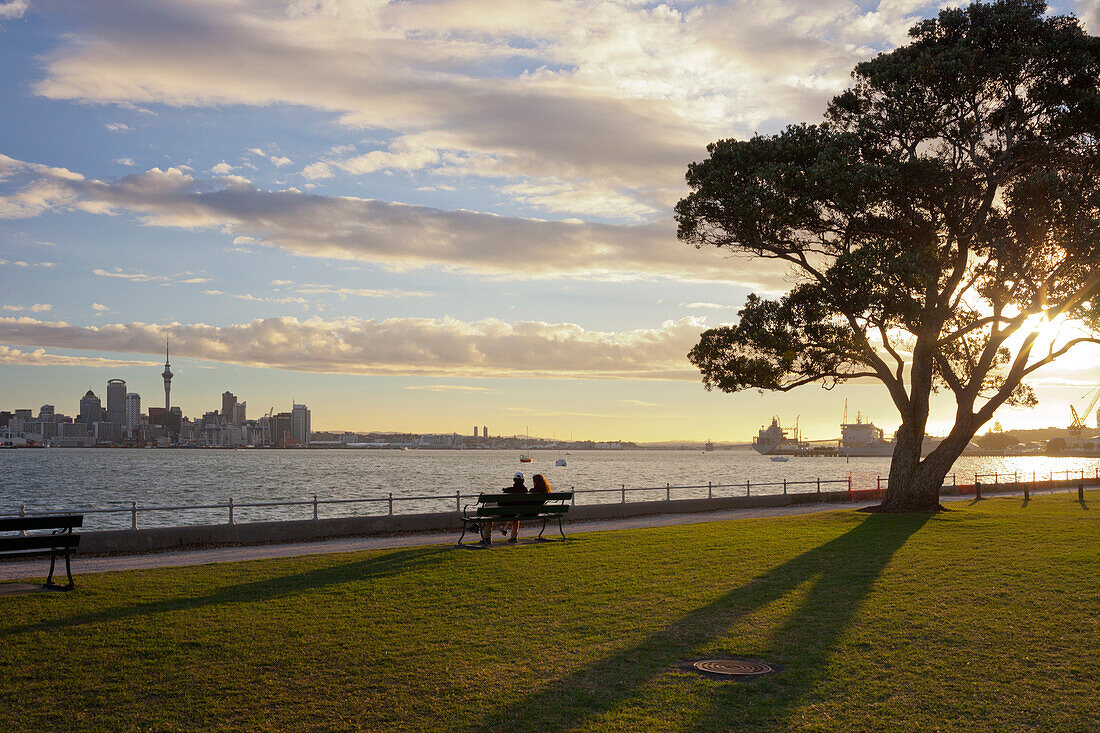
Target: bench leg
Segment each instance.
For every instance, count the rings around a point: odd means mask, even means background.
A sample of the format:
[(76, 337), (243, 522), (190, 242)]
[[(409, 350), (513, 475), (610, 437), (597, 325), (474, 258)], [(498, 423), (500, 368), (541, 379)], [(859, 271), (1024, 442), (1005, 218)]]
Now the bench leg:
[(559, 533), (560, 531), (562, 537), (562, 541), (563, 541), (567, 540), (562, 527), (562, 518), (559, 514), (558, 520), (559, 528)]
[(71, 572), (71, 566), (70, 561), (71, 557), (71, 553), (67, 552), (65, 557), (66, 561), (66, 571), (68, 579), (68, 584), (67, 588), (70, 589), (74, 588), (75, 586)]
[(467, 522), (463, 521), (463, 526), (462, 533), (458, 541), (456, 546), (460, 547), (463, 545), (462, 540), (464, 537), (467, 530)]
[(55, 563), (56, 555), (50, 554), (50, 569), (47, 580), (44, 587), (49, 588), (54, 586), (52, 579), (54, 573), (55, 567)]
[(538, 535), (537, 539), (541, 540), (547, 524), (547, 520), (543, 518), (542, 522), (542, 526)]

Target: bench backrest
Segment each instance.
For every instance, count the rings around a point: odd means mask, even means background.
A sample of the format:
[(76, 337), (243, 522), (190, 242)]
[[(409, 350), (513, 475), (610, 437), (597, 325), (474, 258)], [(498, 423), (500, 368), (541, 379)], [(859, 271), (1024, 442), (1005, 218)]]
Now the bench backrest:
[(573, 492), (553, 492), (548, 494), (529, 493), (525, 494), (484, 493), (479, 496), (477, 502), (477, 516), (496, 516), (519, 517), (567, 513), (573, 496)]
[(83, 515), (57, 515), (53, 516), (41, 516), (0, 518), (0, 531), (15, 531), (69, 529), (82, 526)]

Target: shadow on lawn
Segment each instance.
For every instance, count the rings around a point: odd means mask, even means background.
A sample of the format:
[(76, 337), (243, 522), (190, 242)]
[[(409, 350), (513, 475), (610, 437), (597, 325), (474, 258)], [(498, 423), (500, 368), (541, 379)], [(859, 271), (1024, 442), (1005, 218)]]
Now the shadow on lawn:
[(928, 521), (930, 514), (912, 515), (870, 515), (848, 533), (795, 557), (682, 617), (628, 649), (587, 666), (525, 698), (506, 700), (498, 711), (468, 727), (468, 731), (521, 729), (560, 730), (579, 728), (605, 714), (645, 696), (644, 687), (662, 675), (671, 674), (676, 663), (713, 654), (713, 642), (730, 632), (741, 619), (790, 593), (807, 581), (814, 581), (801, 605), (781, 627), (775, 628), (764, 647), (769, 660), (784, 667), (779, 676), (758, 684), (719, 683), (706, 687), (706, 709), (694, 711), (684, 728), (692, 730), (775, 730), (824, 677), (831, 650), (850, 623), (863, 599), (897, 550)]
[(36, 630), (56, 629), (210, 606), (268, 600), (302, 593), (323, 587), (396, 575), (438, 564), (447, 554), (449, 549), (428, 547), (389, 552), (358, 561), (332, 566), (326, 566), (299, 573), (268, 578), (251, 582), (221, 587), (207, 594), (188, 597), (175, 597), (132, 605), (105, 609), (72, 617), (24, 625), (3, 630), (0, 635), (6, 636)]

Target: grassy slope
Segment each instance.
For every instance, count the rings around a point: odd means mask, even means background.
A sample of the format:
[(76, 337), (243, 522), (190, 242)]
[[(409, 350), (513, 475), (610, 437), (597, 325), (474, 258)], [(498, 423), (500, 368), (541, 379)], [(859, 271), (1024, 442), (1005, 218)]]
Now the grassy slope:
[[(463, 730), (633, 730), (645, 725), (678, 730), (1100, 730), (1100, 493), (1093, 492), (1087, 510), (1066, 494), (1034, 500), (994, 499), (936, 516), (871, 516), (847, 512), (585, 535), (565, 544), (522, 545), (477, 552), (440, 547), (81, 576), (75, 593), (0, 598), (0, 729), (268, 729), (337, 728)], [(750, 685), (710, 681), (675, 669), (678, 661), (720, 655), (760, 658), (783, 665), (783, 673)]]

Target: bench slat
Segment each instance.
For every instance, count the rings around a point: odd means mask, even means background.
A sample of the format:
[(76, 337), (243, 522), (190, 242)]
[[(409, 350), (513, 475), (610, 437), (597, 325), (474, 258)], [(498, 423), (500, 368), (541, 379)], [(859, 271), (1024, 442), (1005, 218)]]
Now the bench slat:
[(56, 516), (30, 517), (0, 518), (0, 531), (19, 531), (43, 529), (58, 529), (82, 526), (83, 515), (60, 515)]
[(525, 518), (550, 517), (555, 518), (566, 513), (568, 507), (524, 506), (516, 506), (512, 507), (484, 507), (477, 510), (477, 517), (512, 517)]
[(523, 494), (485, 493), (479, 494), (478, 503), (521, 503), (534, 500), (541, 501), (570, 501), (573, 496), (573, 492), (552, 492), (548, 494), (529, 493)]
[(6, 537), (0, 538), (0, 552), (14, 552), (42, 548), (76, 548), (79, 543), (80, 535), (60, 534), (58, 535), (34, 535), (23, 537)]

